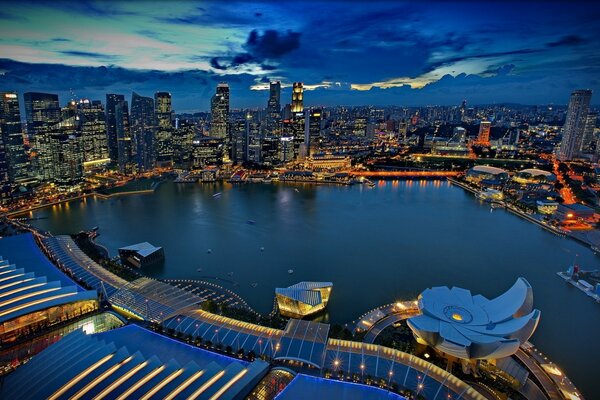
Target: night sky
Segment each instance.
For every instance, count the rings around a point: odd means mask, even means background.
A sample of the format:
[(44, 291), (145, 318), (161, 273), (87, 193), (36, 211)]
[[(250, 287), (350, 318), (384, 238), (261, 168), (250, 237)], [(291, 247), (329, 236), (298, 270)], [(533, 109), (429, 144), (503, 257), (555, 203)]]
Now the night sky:
[(2, 1), (0, 5), (0, 90), (59, 92), (63, 103), (70, 99), (72, 90), (77, 98), (103, 99), (106, 92), (124, 93), (128, 99), (133, 91), (150, 96), (157, 90), (171, 91), (176, 111), (207, 110), (216, 82), (225, 81), (232, 87), (231, 107), (265, 107), (267, 99), (266, 84), (270, 79), (282, 80), (282, 103), (289, 102), (290, 84), (295, 81), (305, 82), (305, 105), (439, 105), (459, 104), (465, 98), (469, 104), (512, 102), (527, 104), (567, 103), (570, 91), (577, 88), (590, 88), (600, 93), (600, 6), (591, 1), (547, 2), (537, 1), (526, 4), (499, 1), (425, 2), (414, 3), (341, 1), (327, 2), (308, 1), (210, 2), (125, 2), (95, 3), (82, 1), (35, 3)]

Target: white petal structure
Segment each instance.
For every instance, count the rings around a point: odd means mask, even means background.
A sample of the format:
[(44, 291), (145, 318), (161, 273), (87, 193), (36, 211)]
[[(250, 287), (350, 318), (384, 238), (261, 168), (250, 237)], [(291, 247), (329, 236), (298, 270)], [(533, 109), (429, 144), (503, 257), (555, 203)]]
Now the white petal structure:
[(531, 285), (523, 278), (518, 278), (516, 282), (508, 291), (494, 299), (490, 300), (481, 295), (473, 296), (469, 290), (459, 288), (435, 287), (425, 290), (419, 297), (419, 305), (422, 315), (408, 319), (407, 323), (418, 341), (431, 346), (447, 354), (464, 359), (495, 359), (509, 356), (515, 353), (521, 344), (529, 339), (539, 323), (540, 311), (533, 308), (533, 295)]

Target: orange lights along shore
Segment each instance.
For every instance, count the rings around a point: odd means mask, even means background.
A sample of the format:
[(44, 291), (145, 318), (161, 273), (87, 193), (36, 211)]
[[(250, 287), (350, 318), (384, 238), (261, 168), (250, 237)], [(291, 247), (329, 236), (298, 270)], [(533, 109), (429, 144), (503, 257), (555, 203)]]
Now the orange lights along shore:
[(461, 172), (453, 171), (354, 171), (349, 174), (354, 176), (371, 177), (435, 177), (455, 177), (461, 174)]

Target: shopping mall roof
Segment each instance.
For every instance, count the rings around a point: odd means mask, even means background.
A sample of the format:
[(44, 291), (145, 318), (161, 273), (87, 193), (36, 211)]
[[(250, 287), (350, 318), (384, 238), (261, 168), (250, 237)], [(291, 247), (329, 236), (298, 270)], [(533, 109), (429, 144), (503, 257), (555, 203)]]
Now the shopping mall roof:
[[(31, 234), (0, 238), (0, 323), (37, 311), (78, 301), (98, 299), (95, 291), (86, 291), (58, 271), (45, 257), (36, 245)], [(18, 261), (18, 264), (11, 264), (11, 261)]]
[(44, 276), (50, 281), (59, 281), (63, 286), (74, 285), (78, 286), (76, 283), (54, 266), (37, 245), (33, 236), (31, 233), (28, 233), (19, 235), (0, 238), (0, 256), (21, 267), (25, 268), (28, 273), (33, 273), (37, 276)]
[(156, 398), (228, 399), (245, 397), (268, 370), (268, 364), (259, 360), (249, 364), (187, 345), (156, 334), (134, 325), (95, 335), (86, 335), (80, 330), (73, 332), (35, 357), (29, 362), (5, 378), (0, 394), (2, 398), (21, 399), (47, 398), (51, 399), (110, 398), (144, 398), (144, 396)]
[(385, 399), (392, 400), (406, 399), (398, 394), (375, 387), (348, 382), (327, 379), (300, 374), (294, 378), (290, 384), (275, 398), (278, 400), (319, 399), (370, 400), (381, 400)]

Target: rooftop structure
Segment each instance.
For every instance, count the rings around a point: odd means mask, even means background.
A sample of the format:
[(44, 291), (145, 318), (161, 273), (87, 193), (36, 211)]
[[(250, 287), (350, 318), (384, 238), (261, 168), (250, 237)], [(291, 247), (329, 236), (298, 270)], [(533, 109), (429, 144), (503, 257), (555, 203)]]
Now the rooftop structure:
[(331, 282), (307, 282), (303, 281), (291, 286), (287, 288), (276, 288), (276, 300), (281, 314), (289, 317), (301, 318), (318, 312), (324, 309), (327, 305), (333, 285)]
[[(260, 360), (250, 363), (219, 355), (178, 342), (134, 325), (124, 327), (96, 335), (86, 335), (81, 331), (76, 331), (44, 351), (6, 378), (0, 392), (3, 398), (19, 399), (26, 398), (72, 399), (89, 398), (151, 398), (227, 399), (244, 398), (268, 370), (268, 364)], [(34, 376), (36, 385), (31, 386)]]
[(543, 170), (531, 168), (529, 169), (525, 169), (516, 173), (512, 178), (514, 182), (521, 183), (553, 183), (556, 181), (556, 177), (553, 173)]
[(148, 266), (162, 262), (164, 259), (164, 251), (162, 247), (157, 247), (147, 242), (144, 242), (124, 247), (118, 249), (119, 255), (123, 264), (137, 268)]
[[(52, 326), (91, 312), (98, 308), (98, 299), (95, 291), (86, 291), (58, 271), (55, 267), (51, 265), (36, 245), (31, 234), (24, 234), (0, 239), (0, 342), (3, 346), (40, 329)], [(15, 265), (11, 263), (3, 256), (19, 262)]]
[(418, 342), (429, 345), (442, 352), (463, 359), (495, 359), (510, 356), (518, 350), (520, 345), (526, 342), (536, 329), (540, 316), (540, 310), (533, 310), (533, 295), (531, 285), (523, 278), (519, 278), (509, 290), (497, 298), (490, 300), (481, 295), (473, 296), (470, 291), (462, 288), (435, 287), (425, 290), (419, 297), (419, 305), (422, 315), (413, 317), (406, 321)]
[(500, 168), (488, 166), (475, 166), (467, 170), (465, 179), (471, 182), (480, 183), (484, 181), (489, 181), (500, 182), (508, 180), (509, 176), (507, 172)]

